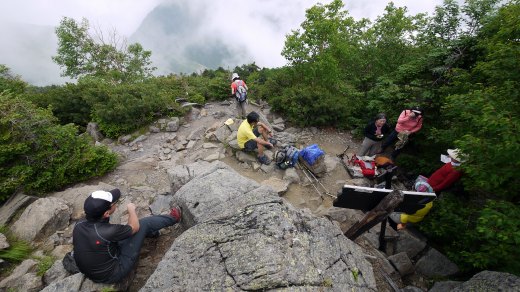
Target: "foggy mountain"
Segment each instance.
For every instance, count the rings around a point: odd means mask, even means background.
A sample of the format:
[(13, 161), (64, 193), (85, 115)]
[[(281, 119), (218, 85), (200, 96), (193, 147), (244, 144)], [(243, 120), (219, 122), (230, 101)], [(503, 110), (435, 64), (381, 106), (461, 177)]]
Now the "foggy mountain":
[[(147, 50), (152, 52), (151, 60), (157, 68), (153, 75), (166, 75), (172, 73), (185, 73), (200, 72), (206, 68), (215, 69), (219, 67), (229, 68), (254, 62), (259, 66), (274, 67), (282, 65), (285, 61), (280, 54), (286, 33), (292, 28), (297, 27), (301, 20), (303, 8), (309, 0), (297, 0), (289, 2), (269, 1), (240, 6), (225, 5), (220, 1), (191, 0), (191, 1), (165, 0), (148, 13), (128, 39), (128, 44), (138, 42)], [(0, 32), (4, 39), (3, 46), (0, 46), (0, 63), (8, 66), (13, 74), (21, 76), (23, 80), (38, 86), (64, 83), (71, 79), (60, 77), (60, 67), (52, 61), (51, 57), (56, 55), (57, 41), (53, 26), (41, 26), (28, 24), (0, 22)], [(91, 29), (95, 26), (96, 22), (91, 22)], [(81, 21), (81, 17), (75, 17), (76, 21)]]
[[(198, 72), (208, 68), (215, 69), (220, 66), (231, 67), (245, 63), (242, 58), (237, 58), (233, 56), (246, 56), (246, 49), (239, 44), (240, 38), (231, 45), (224, 42), (221, 36), (222, 31), (215, 31), (216, 27), (211, 24), (210, 10), (200, 7), (192, 2), (176, 1), (169, 1), (158, 6), (147, 15), (136, 31), (129, 39), (129, 43), (139, 42), (147, 50), (152, 50), (152, 62), (158, 68), (155, 74), (162, 75), (172, 73), (185, 73)], [(231, 36), (226, 39), (233, 39)]]

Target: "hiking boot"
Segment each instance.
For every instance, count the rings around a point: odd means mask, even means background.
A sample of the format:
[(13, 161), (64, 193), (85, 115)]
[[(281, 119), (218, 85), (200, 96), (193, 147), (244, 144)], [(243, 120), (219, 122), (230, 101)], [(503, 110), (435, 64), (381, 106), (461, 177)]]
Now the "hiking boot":
[(182, 214), (181, 209), (177, 207), (173, 207), (170, 212), (170, 216), (174, 218), (178, 224), (179, 223), (180, 223), (182, 218)]
[(159, 231), (155, 231), (150, 233), (145, 237), (150, 238), (158, 238), (160, 236), (160, 232)]
[(258, 157), (258, 161), (263, 164), (268, 165), (272, 162), (271, 161), (266, 155), (262, 155), (264, 156)]

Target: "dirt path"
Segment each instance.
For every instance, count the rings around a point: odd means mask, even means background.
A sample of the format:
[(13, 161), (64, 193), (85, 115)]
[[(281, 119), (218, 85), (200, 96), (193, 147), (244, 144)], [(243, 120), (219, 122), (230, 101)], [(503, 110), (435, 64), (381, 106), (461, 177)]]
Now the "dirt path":
[[(122, 158), (121, 164), (116, 170), (99, 180), (118, 187), (125, 193), (129, 191), (145, 187), (152, 187), (156, 193), (169, 193), (170, 184), (166, 170), (176, 165), (193, 163), (198, 158), (209, 154), (208, 150), (201, 147), (203, 140), (199, 140), (192, 150), (173, 153), (171, 159), (161, 161), (161, 146), (174, 136), (178, 141), (187, 137), (194, 131), (202, 127), (208, 128), (217, 123), (222, 123), (234, 115), (234, 104), (216, 103), (209, 103), (202, 109), (195, 109), (182, 120), (179, 130), (174, 133), (146, 133), (147, 138), (139, 144), (138, 148), (115, 144), (110, 145), (113, 151), (118, 152)], [(142, 287), (174, 240), (183, 231), (173, 228), (170, 232), (157, 239), (147, 240), (141, 253), (136, 276), (129, 291), (137, 291)], [(315, 184), (321, 192), (321, 197), (302, 171), (297, 169), (301, 180), (301, 184), (291, 184), (283, 197), (297, 208), (307, 208), (314, 212), (323, 207), (327, 208), (331, 206), (333, 198), (326, 195), (323, 189), (319, 185)], [(335, 157), (349, 147), (349, 152), (355, 151), (359, 145), (359, 141), (353, 141), (350, 133), (329, 129), (315, 129), (313, 135), (306, 140), (304, 144), (295, 146), (300, 147), (316, 144), (329, 156)], [(273, 173), (266, 173), (260, 170), (255, 171), (250, 168), (244, 168), (229, 149), (225, 149), (226, 157), (221, 160), (241, 174), (260, 183), (274, 176), (282, 179), (284, 170), (275, 169)], [(350, 178), (343, 166), (338, 162), (335, 168), (319, 179), (321, 183), (333, 196), (337, 195), (341, 188)], [(250, 105), (249, 110), (262, 111), (258, 107)], [(143, 209), (139, 212), (140, 216), (146, 216), (148, 211)], [(270, 121), (274, 120), (278, 116), (272, 116)]]

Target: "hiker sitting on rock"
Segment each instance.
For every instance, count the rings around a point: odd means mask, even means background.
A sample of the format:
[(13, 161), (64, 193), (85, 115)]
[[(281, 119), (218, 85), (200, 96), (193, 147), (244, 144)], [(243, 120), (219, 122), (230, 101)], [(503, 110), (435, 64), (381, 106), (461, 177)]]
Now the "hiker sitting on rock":
[(381, 113), (376, 116), (374, 120), (367, 124), (364, 130), (364, 135), (365, 137), (362, 143), (361, 149), (358, 151), (357, 156), (359, 157), (367, 155), (368, 156), (373, 156), (380, 150), (383, 138), (390, 132), (390, 128), (386, 122), (386, 116)]
[(127, 203), (128, 221), (126, 225), (109, 223), (110, 215), (116, 211), (116, 205), (121, 195), (119, 188), (109, 191), (95, 191), (84, 201), (84, 210), (86, 214), (86, 220), (78, 222), (75, 226), (73, 232), (73, 256), (79, 270), (94, 282), (103, 283), (117, 283), (124, 279), (134, 267), (138, 259), (139, 253), (145, 237), (158, 237), (160, 229), (171, 226), (180, 221), (182, 212), (177, 208), (172, 208), (168, 215), (149, 216), (139, 220), (136, 211), (136, 206), (132, 203)]
[(238, 129), (237, 136), (237, 141), (240, 148), (247, 152), (252, 152), (258, 149), (258, 160), (260, 163), (268, 165), (271, 161), (264, 153), (264, 149), (272, 149), (274, 145), (272, 142), (276, 142), (272, 139), (272, 130), (263, 123), (259, 122), (259, 114), (253, 111), (248, 114), (246, 119), (242, 122)]

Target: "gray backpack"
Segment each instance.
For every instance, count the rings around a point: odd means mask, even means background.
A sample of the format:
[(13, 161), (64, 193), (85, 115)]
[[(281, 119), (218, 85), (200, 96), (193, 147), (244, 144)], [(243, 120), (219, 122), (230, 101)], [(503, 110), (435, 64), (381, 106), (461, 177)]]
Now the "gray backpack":
[(247, 91), (245, 87), (245, 83), (241, 80), (238, 80), (234, 82), (237, 84), (237, 88), (235, 92), (235, 96), (238, 102), (243, 102), (246, 100), (247, 96)]

